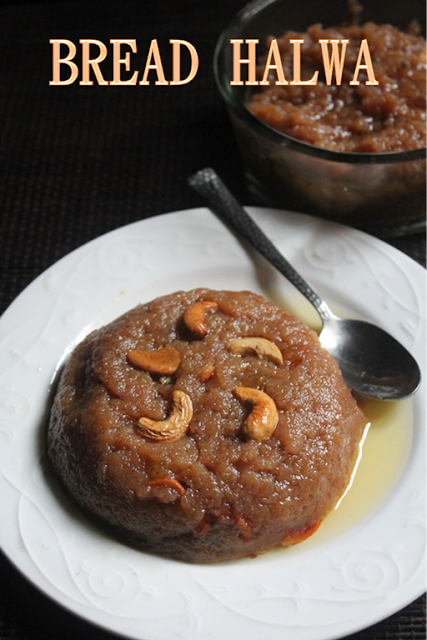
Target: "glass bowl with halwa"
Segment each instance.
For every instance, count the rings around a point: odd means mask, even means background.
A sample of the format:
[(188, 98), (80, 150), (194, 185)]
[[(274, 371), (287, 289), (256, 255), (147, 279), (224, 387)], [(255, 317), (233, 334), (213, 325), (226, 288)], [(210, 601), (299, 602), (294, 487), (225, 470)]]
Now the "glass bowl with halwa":
[(304, 0), (294, 3), (284, 0), (256, 0), (242, 10), (220, 36), (215, 53), (214, 66), (217, 84), (229, 111), (239, 147), (249, 189), (260, 203), (321, 216), (385, 236), (397, 235), (425, 228), (426, 180), (426, 44), (422, 28), (425, 24), (425, 3), (421, 1), (374, 3), (364, 6), (333, 0), (326, 5)]

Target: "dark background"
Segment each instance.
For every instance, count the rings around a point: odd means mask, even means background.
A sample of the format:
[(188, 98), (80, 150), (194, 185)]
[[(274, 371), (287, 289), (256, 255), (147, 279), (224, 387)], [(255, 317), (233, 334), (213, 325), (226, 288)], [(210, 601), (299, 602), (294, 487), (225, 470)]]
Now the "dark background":
[[(174, 0), (109, 2), (53, 1), (0, 3), (0, 222), (1, 252), (0, 295), (0, 314), (31, 281), (54, 262), (82, 244), (106, 232), (142, 218), (201, 205), (186, 184), (186, 177), (204, 166), (214, 166), (244, 204), (256, 204), (244, 186), (239, 158), (227, 114), (216, 90), (212, 70), (213, 49), (221, 31), (244, 4), (243, 0)], [(144, 86), (112, 87), (70, 85), (61, 87), (48, 86), (52, 76), (50, 38), (66, 38), (77, 44), (80, 38), (99, 39), (109, 46), (110, 38), (137, 39), (138, 55), (132, 55), (132, 71), (139, 68), (141, 77), (151, 38), (157, 38), (168, 78), (170, 38), (188, 40), (196, 47), (200, 62), (198, 74), (191, 84), (173, 87)], [(114, 637), (73, 617), (40, 594), (17, 573), (7, 560), (0, 554), (0, 640), (108, 639)], [(354, 640), (425, 640), (425, 598), (421, 598), (401, 612), (367, 630), (350, 637)], [(423, 233), (388, 241), (425, 266), (425, 238)], [(111, 53), (102, 67), (106, 79), (111, 79)]]

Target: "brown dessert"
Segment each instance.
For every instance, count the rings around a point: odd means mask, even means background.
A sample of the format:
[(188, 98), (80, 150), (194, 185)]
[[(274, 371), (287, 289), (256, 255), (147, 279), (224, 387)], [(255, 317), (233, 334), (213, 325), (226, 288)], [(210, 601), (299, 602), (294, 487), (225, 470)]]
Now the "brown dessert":
[[(277, 39), (286, 79), (292, 80), (293, 68), (293, 48), (290, 39), (305, 40), (301, 47), (301, 80), (310, 80), (315, 72), (320, 71), (316, 85), (275, 85), (276, 75), (272, 71), (270, 83), (252, 95), (248, 108), (258, 118), (280, 132), (314, 146), (339, 152), (374, 153), (403, 151), (426, 147), (426, 43), (423, 37), (409, 33), (405, 33), (390, 25), (377, 25), (373, 23), (367, 23), (362, 26), (347, 26), (326, 29), (318, 24), (309, 27), (306, 33), (289, 32)], [(337, 84), (335, 77), (329, 86), (326, 82), (321, 47), (318, 40), (349, 39), (347, 47), (341, 84)], [(359, 76), (360, 86), (351, 85), (361, 43), (365, 38), (368, 43), (371, 58), (378, 86), (365, 85), (366, 75), (362, 70)]]
[(148, 551), (192, 562), (210, 562), (257, 554), (279, 544), (290, 545), (312, 534), (344, 493), (354, 468), (366, 420), (343, 381), (334, 359), (321, 347), (316, 334), (292, 315), (254, 293), (200, 289), (168, 295), (133, 309), (104, 328), (92, 333), (74, 350), (63, 371), (52, 410), (47, 439), (49, 459), (62, 482), (78, 503), (117, 534), (120, 540)]

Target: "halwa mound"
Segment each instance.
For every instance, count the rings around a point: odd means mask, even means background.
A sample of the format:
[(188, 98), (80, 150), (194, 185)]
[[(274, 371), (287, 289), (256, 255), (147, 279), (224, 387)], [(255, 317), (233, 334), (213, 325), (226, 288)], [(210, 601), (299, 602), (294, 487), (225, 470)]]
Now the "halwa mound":
[(254, 293), (198, 289), (164, 296), (135, 308), (89, 336), (75, 348), (63, 370), (52, 409), (47, 436), (48, 456), (58, 477), (80, 506), (126, 543), (143, 550), (190, 562), (211, 562), (256, 555), (280, 544), (291, 545), (312, 534), (342, 496), (353, 472), (366, 420), (343, 380), (334, 359), (322, 348), (316, 334), (291, 314)]

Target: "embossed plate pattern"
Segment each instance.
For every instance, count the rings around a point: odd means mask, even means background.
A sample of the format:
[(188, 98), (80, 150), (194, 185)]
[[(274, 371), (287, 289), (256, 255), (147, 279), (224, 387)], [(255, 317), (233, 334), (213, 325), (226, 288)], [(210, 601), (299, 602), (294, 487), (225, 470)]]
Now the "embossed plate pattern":
[[(140, 553), (121, 545), (91, 526), (63, 500), (45, 467), (44, 432), (52, 376), (67, 353), (89, 331), (106, 323), (136, 304), (173, 291), (198, 286), (253, 290), (278, 300), (294, 295), (293, 288), (234, 237), (206, 208), (163, 215), (120, 228), (81, 247), (48, 269), (17, 298), (0, 320), (0, 492), (2, 511), (0, 538), (4, 553), (31, 582), (62, 606), (85, 619), (128, 638), (145, 640), (202, 639), (221, 640), (237, 633), (246, 639), (333, 640), (368, 626), (393, 613), (419, 596), (425, 590), (425, 388), (414, 396), (411, 452), (400, 479), (373, 510), (348, 530), (329, 539), (313, 538), (288, 550), (273, 551), (258, 558), (209, 566), (194, 566)], [(425, 368), (425, 272), (419, 265), (386, 244), (360, 232), (303, 215), (251, 207), (250, 212), (296, 267), (329, 302), (385, 327), (411, 351)]]

